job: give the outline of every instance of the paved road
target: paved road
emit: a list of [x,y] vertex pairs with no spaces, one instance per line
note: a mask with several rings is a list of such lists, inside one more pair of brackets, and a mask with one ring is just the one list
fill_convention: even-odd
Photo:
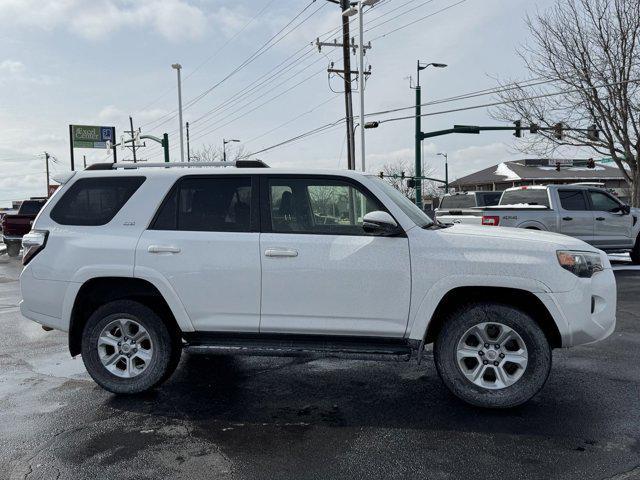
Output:
[[69,359],[64,334],[44,331],[21,317],[17,308],[19,264],[3,255],[0,262],[0,479],[207,479],[216,478],[249,479],[412,478],[429,479],[488,478],[621,479],[640,478],[640,272],[617,271],[620,301],[617,332],[602,344],[555,352],[553,373],[543,392],[527,405],[511,411],[484,411],[461,404],[445,390],[429,361],[424,365],[328,360],[259,359],[185,356],[175,376],[159,391],[138,397],[120,398],[102,391],[89,380],[79,359]]

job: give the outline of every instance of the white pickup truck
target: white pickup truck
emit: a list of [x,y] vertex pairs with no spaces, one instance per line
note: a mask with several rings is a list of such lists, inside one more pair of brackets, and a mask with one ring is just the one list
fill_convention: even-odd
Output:
[[547,186],[526,186],[510,188],[504,191],[498,205],[485,207],[472,208],[465,210],[465,215],[442,215],[436,212],[436,218],[443,223],[480,224],[487,226],[512,227],[561,233],[577,238],[609,253],[622,252],[629,252],[633,263],[640,264],[640,209],[633,209],[623,203],[604,189],[586,185],[551,185]]
[[447,227],[435,222],[383,179],[350,171],[284,170],[265,168],[260,162],[236,162],[205,164],[199,163],[106,165],[56,178],[63,184],[39,213],[31,232],[23,238],[22,315],[48,328],[68,332],[70,354],[81,355],[88,372],[103,389],[127,395],[156,387],[172,374],[184,349],[193,353],[236,355],[323,355],[365,359],[421,360],[425,344],[434,343],[434,361],[440,377],[456,396],[475,405],[502,408],[524,403],[543,387],[551,368],[552,349],[604,340],[615,329],[616,283],[607,255],[577,239],[545,232],[525,232],[514,229],[458,226]]

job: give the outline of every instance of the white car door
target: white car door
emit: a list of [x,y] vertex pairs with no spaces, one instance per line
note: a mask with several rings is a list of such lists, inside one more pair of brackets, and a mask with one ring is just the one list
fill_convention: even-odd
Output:
[[260,308],[260,262],[257,206],[250,176],[225,174],[216,176],[193,175],[184,177],[178,181],[163,203],[150,227],[144,232],[139,241],[136,254],[136,274],[143,277],[157,275],[168,281],[182,303],[196,331],[235,331],[258,332]]
[[589,195],[594,216],[595,224],[595,240],[594,245],[601,249],[632,248],[635,241],[632,230],[633,226],[633,217],[622,212],[621,208],[622,204],[604,191],[590,190]]
[[262,298],[260,332],[335,335],[364,335],[386,337],[402,337],[405,333],[409,311],[411,282],[408,240],[401,230],[397,236],[375,236],[364,233],[361,219],[366,212],[385,209],[376,198],[353,180],[337,177],[303,176],[264,176],[261,182],[261,228],[260,250],[262,257]]
[[577,188],[558,189],[558,194],[560,205],[558,210],[559,220],[559,232],[563,234],[577,238],[592,244],[594,243],[594,216],[589,205],[585,190]]

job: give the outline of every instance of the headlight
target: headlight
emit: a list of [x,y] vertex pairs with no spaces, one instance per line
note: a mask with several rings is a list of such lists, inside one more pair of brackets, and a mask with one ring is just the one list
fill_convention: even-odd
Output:
[[591,278],[594,274],[603,270],[602,259],[598,253],[591,252],[569,251],[557,251],[557,256],[560,266],[581,278]]

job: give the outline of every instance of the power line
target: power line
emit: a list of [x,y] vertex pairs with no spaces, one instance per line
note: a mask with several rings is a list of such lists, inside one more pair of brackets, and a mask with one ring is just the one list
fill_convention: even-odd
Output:
[[460,0],[457,2],[449,5],[443,8],[432,13],[419,18],[412,21],[406,24],[396,28],[381,35],[372,39],[371,42],[387,36],[398,31],[413,25],[417,23],[440,13],[450,9],[456,6],[466,2],[468,0]]

